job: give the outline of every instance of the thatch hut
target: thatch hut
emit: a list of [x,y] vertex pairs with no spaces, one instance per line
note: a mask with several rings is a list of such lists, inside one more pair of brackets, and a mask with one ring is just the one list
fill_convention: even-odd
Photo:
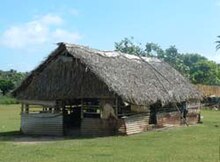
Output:
[[[59,43],[58,48],[53,51],[46,60],[35,69],[30,74],[23,82],[13,93],[16,98],[21,102],[21,129],[24,133],[29,134],[60,135],[66,134],[89,135],[98,135],[131,134],[145,131],[149,129],[153,126],[164,126],[167,124],[180,124],[184,121],[188,123],[197,123],[199,119],[200,101],[200,93],[177,71],[165,62],[155,58],[140,57],[113,51],[101,51],[82,46],[71,44]],[[36,108],[32,109],[30,105],[40,105],[41,109],[36,112]]]

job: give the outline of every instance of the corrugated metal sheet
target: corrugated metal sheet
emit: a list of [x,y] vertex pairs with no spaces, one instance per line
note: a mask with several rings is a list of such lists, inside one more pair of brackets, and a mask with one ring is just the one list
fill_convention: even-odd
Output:
[[41,113],[39,113],[39,114],[35,113],[37,114],[21,114],[21,129],[24,134],[37,135],[45,135],[62,136],[63,134],[63,118],[62,114]]
[[118,134],[121,135],[126,135],[126,130],[125,121],[122,119],[118,119],[117,124]]
[[117,121],[113,119],[108,119],[90,118],[85,118],[82,120],[81,127],[81,135],[86,136],[104,136],[115,135],[116,133]]
[[126,130],[126,134],[129,135],[137,133],[143,132],[147,130],[149,126],[149,115],[132,115],[134,116],[129,116],[129,117],[124,119],[125,123]]
[[196,113],[189,113],[187,116],[187,120],[188,124],[192,124],[190,125],[194,124],[198,124],[197,123],[201,121],[199,121],[200,119],[200,114]]
[[[164,126],[168,124],[169,125],[179,125],[183,123],[183,120],[181,120],[181,115],[179,111],[181,111],[181,107],[179,105],[179,109],[173,106],[174,107],[157,108],[156,119],[157,117],[157,126]],[[195,123],[196,120],[198,124],[198,117],[200,113],[200,110],[201,104],[199,100],[191,100],[187,102],[187,108],[188,112],[186,117],[188,118],[186,119],[188,124]],[[195,115],[192,115],[193,114]]]
[[157,124],[158,126],[162,126],[168,124],[176,125],[180,125],[181,121],[180,120],[180,115],[178,111],[173,111],[175,112],[161,112],[157,113]]

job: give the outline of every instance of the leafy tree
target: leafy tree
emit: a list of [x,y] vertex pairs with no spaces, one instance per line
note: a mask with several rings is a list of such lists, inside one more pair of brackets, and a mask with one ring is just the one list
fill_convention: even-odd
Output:
[[152,43],[146,43],[145,48],[145,50],[147,54],[147,56],[152,57],[164,58],[164,52],[158,44]]
[[0,90],[2,91],[3,95],[7,94],[10,91],[18,86],[28,74],[29,73],[24,73],[18,72],[15,70],[12,69],[8,71],[4,71],[0,70]]
[[145,56],[146,54],[144,50],[140,47],[142,45],[134,43],[134,39],[132,36],[129,40],[129,38],[125,38],[119,42],[117,43],[116,41],[115,46],[115,50],[118,51],[123,52],[121,53],[126,53],[130,54],[135,55]]
[[2,92],[3,95],[7,95],[5,94],[7,93],[14,88],[14,85],[12,81],[8,80],[0,80],[0,88]]
[[220,85],[219,71],[219,67],[215,62],[206,60],[202,60],[198,62],[191,68],[191,79],[193,83],[207,84],[214,85]]
[[200,61],[208,61],[208,59],[203,56],[202,56],[198,54],[194,54],[186,53],[188,54],[184,54],[183,58],[181,59],[183,59],[183,63],[187,66],[191,66],[196,63]]

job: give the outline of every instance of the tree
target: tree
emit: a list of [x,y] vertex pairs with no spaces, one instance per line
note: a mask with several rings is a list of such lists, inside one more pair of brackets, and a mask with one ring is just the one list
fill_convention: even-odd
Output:
[[2,92],[3,95],[7,95],[5,94],[7,93],[14,88],[14,85],[12,81],[8,80],[0,80],[0,88]]
[[147,56],[153,57],[164,58],[164,52],[160,47],[158,44],[152,43],[146,43],[145,48],[145,50],[147,54]]
[[183,72],[187,78],[194,82],[195,81],[193,77],[194,72],[195,73],[194,69],[198,62],[203,61],[208,61],[208,59],[198,54],[193,54],[187,53],[185,54],[181,54],[181,57],[180,55],[182,62],[182,63],[185,67],[185,70],[184,68]]
[[219,70],[220,70],[218,65],[215,62],[206,60],[202,60],[198,62],[191,68],[191,79],[193,83],[205,84],[212,85],[220,85]]
[[203,56],[202,56],[198,54],[188,53],[184,55],[182,59],[183,59],[183,63],[187,66],[191,66],[196,63],[203,60],[206,61],[204,60],[208,61],[208,59]]
[[165,50],[164,60],[172,65],[177,66],[177,65],[179,62],[179,54],[177,48],[174,46],[170,46],[169,48]]
[[116,42],[115,45],[115,49],[116,51],[120,51],[120,52],[134,55],[145,56],[146,54],[144,50],[140,47],[141,45],[142,44],[138,44],[134,43],[134,38],[132,37],[130,38],[125,38],[119,42]]
[[15,86],[16,88],[19,84],[20,86],[20,84],[23,80],[28,74],[28,73],[17,72],[17,71],[12,69],[8,71],[1,71],[0,69],[0,80],[10,80]]
[[[216,46],[216,50],[219,50],[220,48],[220,40],[216,41],[217,45]],[[220,39],[220,35],[216,37],[218,37],[218,39]]]

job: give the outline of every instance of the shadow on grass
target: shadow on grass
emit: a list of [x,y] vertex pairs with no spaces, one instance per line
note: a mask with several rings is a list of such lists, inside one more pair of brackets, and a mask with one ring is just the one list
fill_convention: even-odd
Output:
[[0,143],[2,141],[8,142],[12,142],[35,143],[52,142],[66,140],[74,140],[81,139],[79,140],[90,139],[106,137],[113,137],[111,136],[52,136],[30,135],[26,135],[19,131],[10,131],[8,132],[0,132]]
[[23,134],[19,131],[11,131],[7,132],[0,132],[0,139],[4,137],[8,137],[8,138],[17,136],[21,136]]
[[25,136],[19,131],[10,131],[8,132],[0,132],[0,141],[12,141],[13,139],[20,138],[23,136]]

